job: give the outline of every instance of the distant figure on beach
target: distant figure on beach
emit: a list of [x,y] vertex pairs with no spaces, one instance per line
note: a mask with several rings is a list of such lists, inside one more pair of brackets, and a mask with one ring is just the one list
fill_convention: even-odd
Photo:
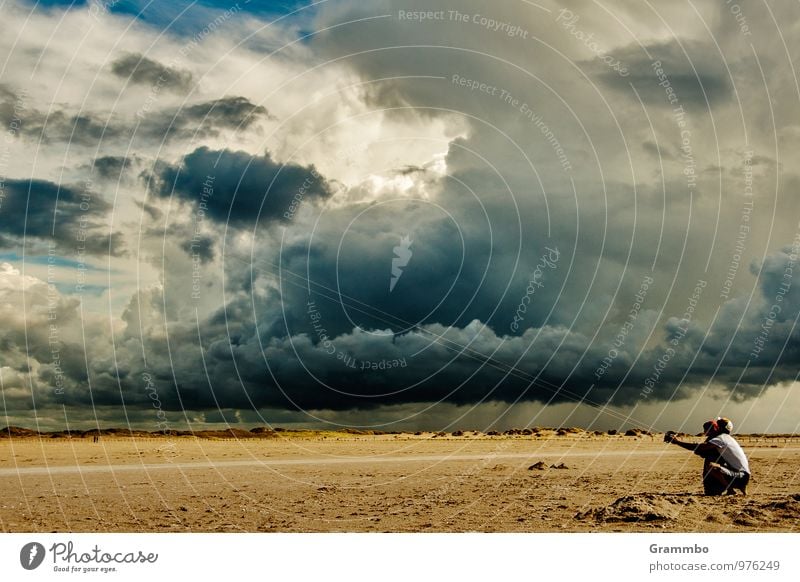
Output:
[[703,443],[696,444],[679,441],[674,431],[668,431],[664,437],[664,442],[675,444],[696,454],[704,459],[702,478],[705,495],[713,495],[734,494],[734,490],[738,489],[744,495],[750,478],[750,470],[747,457],[738,442],[730,434],[733,428],[733,422],[726,418],[720,417],[703,423],[703,429],[706,439]]

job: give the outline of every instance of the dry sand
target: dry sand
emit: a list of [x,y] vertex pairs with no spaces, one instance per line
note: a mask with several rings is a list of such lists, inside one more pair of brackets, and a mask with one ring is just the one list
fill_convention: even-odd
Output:
[[800,439],[741,439],[754,473],[747,496],[703,497],[699,474],[702,461],[687,451],[663,444],[660,435],[632,437],[583,434],[532,436],[490,436],[435,437],[431,434],[366,436],[316,433],[293,433],[262,440],[210,440],[185,437],[80,439],[0,438],[0,530],[8,532],[221,532],[463,532],[683,531],[687,532],[798,531],[800,524]]

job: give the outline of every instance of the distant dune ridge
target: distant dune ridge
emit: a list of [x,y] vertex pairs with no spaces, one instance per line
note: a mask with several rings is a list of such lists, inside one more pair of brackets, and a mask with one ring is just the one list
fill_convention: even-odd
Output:
[[[548,427],[514,428],[501,431],[456,430],[451,432],[437,431],[387,431],[350,428],[343,428],[335,430],[291,429],[279,427],[258,426],[248,430],[229,427],[224,429],[149,431],[125,428],[113,428],[81,430],[41,431],[15,426],[8,426],[0,429],[0,438],[76,438],[107,437],[121,438],[128,437],[148,438],[167,437],[191,437],[209,439],[257,439],[298,436],[373,436],[398,435],[431,438],[462,438],[517,437],[545,438],[556,437],[589,438],[614,438],[625,437],[642,438],[647,437],[654,438],[664,434],[641,428],[633,428],[622,431],[611,429],[606,431],[590,430],[577,427]],[[741,438],[796,438],[799,434],[736,434]],[[694,435],[679,431],[679,437],[703,436],[702,432]]]
[[164,431],[148,431],[133,429],[117,428],[94,429],[79,431],[39,431],[13,426],[0,429],[0,438],[90,438],[95,436],[116,437],[136,437],[145,438],[173,436],[182,436],[202,438],[236,438],[241,439],[248,438],[274,438],[278,431],[260,427],[254,428],[250,431],[236,428],[231,428],[220,430],[183,431],[174,430]]

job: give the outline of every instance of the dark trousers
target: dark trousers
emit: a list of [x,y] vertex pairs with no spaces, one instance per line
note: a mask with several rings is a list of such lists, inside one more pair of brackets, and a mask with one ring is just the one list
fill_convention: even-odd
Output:
[[702,479],[703,482],[704,494],[714,496],[723,495],[733,488],[746,488],[749,481],[749,474],[742,472],[732,477],[724,483],[710,474],[711,468],[711,461],[707,459],[704,463]]

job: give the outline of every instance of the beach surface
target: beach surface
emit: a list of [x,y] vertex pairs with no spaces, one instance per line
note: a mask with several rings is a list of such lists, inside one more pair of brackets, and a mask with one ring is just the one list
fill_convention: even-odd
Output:
[[44,438],[0,438],[0,530],[7,532],[583,532],[595,531],[756,532],[791,532],[800,530],[800,438],[739,437],[754,470],[747,496],[703,497],[700,479],[702,460],[683,449],[663,444],[661,435],[613,436],[577,431],[561,436],[545,431],[537,435],[487,435],[471,432],[456,436],[431,433],[367,435],[339,433],[279,433],[258,439],[174,437],[156,437]]

